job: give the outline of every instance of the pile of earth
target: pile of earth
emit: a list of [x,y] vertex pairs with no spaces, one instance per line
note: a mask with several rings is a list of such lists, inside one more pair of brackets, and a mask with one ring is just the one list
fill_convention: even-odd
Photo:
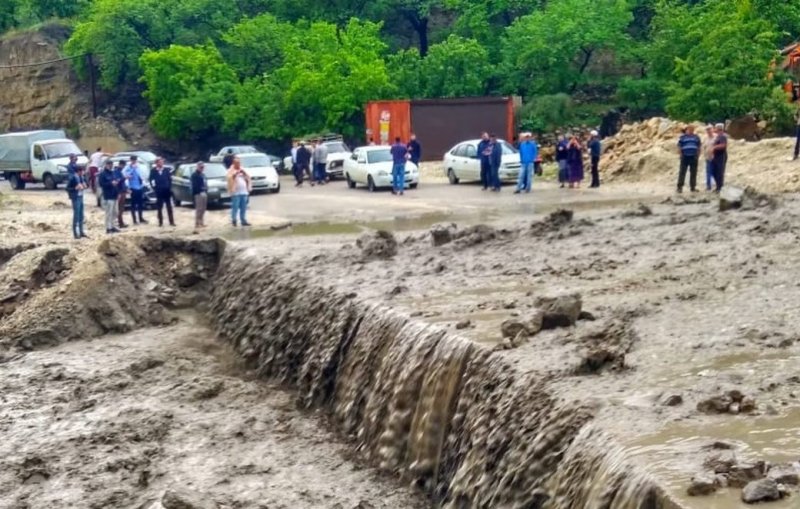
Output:
[[[599,164],[605,182],[644,182],[673,185],[677,176],[679,161],[677,150],[677,141],[686,125],[694,125],[698,134],[705,140],[705,125],[698,123],[685,123],[663,118],[655,117],[643,122],[625,125],[618,134],[603,141],[603,155]],[[766,192],[794,192],[800,190],[800,164],[791,161],[794,140],[790,138],[774,138],[753,142],[729,139],[729,154],[726,181],[742,187],[751,186]],[[705,184],[704,162],[701,158],[698,174],[699,187],[703,188]]]

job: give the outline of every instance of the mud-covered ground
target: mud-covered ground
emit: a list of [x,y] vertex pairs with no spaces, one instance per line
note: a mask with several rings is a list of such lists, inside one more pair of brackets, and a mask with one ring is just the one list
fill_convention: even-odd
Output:
[[[569,222],[562,216],[495,224],[484,227],[440,227],[440,240],[451,236],[453,240],[434,248],[431,232],[396,234],[397,245],[370,236],[342,241],[327,239],[269,239],[253,245],[267,253],[277,253],[289,267],[305,267],[305,274],[324,285],[334,285],[360,299],[383,302],[419,318],[448,327],[479,342],[492,344],[520,369],[551,378],[550,386],[563,398],[595,402],[599,409],[596,419],[670,487],[675,495],[694,507],[739,507],[740,488],[723,489],[710,499],[686,496],[691,476],[705,470],[713,441],[727,441],[740,461],[794,462],[800,459],[800,381],[796,367],[800,352],[800,287],[797,283],[800,254],[800,198],[786,194],[773,206],[723,212],[707,194],[686,198],[674,197],[654,206],[630,206],[611,211],[581,211]],[[580,293],[585,313],[575,326],[543,331],[530,338],[516,341],[503,340],[501,325],[504,320],[526,320],[535,313],[537,298]],[[733,390],[742,392],[746,403],[724,402],[723,414],[697,405]],[[792,507],[798,494],[772,506]]]
[[[548,379],[548,386],[563,399],[595,402],[596,420],[690,507],[739,508],[740,488],[721,489],[715,496],[700,498],[685,495],[691,476],[708,469],[709,445],[718,440],[733,448],[737,461],[791,462],[800,459],[800,382],[798,378],[800,287],[796,284],[800,251],[800,197],[785,194],[772,206],[722,212],[708,194],[687,198],[673,197],[656,205],[576,209],[575,214],[528,217],[501,211],[488,226],[439,225],[434,246],[432,231],[397,232],[390,240],[342,232],[321,236],[268,235],[232,237],[285,264],[286,269],[362,300],[380,302],[493,347],[520,369]],[[141,507],[174,486],[225,507],[412,507],[421,503],[390,479],[378,478],[371,469],[362,469],[319,419],[293,410],[292,397],[237,370],[227,350],[217,345],[203,326],[183,323],[18,354],[0,352],[0,428],[10,439],[1,444],[0,507]],[[57,303],[63,288],[95,284],[72,273],[83,262],[95,264],[96,238],[61,257],[47,258],[65,238],[61,226],[68,224],[69,209],[45,195],[2,210],[1,288],[18,288],[20,273],[32,286],[15,290],[32,317],[50,300],[25,297],[49,290]],[[528,321],[542,304],[536,300],[567,293],[580,294],[584,313],[576,325],[541,331],[529,338],[503,338],[501,323],[507,320]],[[147,302],[173,297],[192,262],[142,253],[138,259],[160,267],[125,290],[128,296],[147,288]],[[122,328],[172,322],[168,316],[149,321],[147,309]],[[32,242],[45,246],[41,250],[13,258],[13,247]],[[796,493],[771,507],[792,507],[800,495]],[[735,405],[723,398],[731,389],[743,393]],[[115,328],[101,322],[86,331],[96,334]],[[18,310],[11,321],[20,330],[27,327]],[[120,246],[102,256],[122,260]],[[181,278],[158,279],[173,267]],[[25,271],[26,255],[40,265]],[[189,234],[191,229],[180,229],[167,235]],[[127,260],[124,276],[136,265]]]
[[[12,509],[57,508],[147,508],[164,497],[165,508],[309,508],[348,509],[425,507],[416,495],[394,479],[380,476],[354,459],[350,449],[328,430],[319,416],[297,411],[293,395],[257,379],[240,367],[233,353],[189,313],[176,325],[67,344],[5,359],[0,366],[0,480],[0,507]],[[172,492],[193,504],[179,506]]]

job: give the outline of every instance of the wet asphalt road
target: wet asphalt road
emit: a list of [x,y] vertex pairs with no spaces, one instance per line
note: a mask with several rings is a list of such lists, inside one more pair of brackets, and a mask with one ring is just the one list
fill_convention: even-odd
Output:
[[625,205],[639,201],[652,201],[663,196],[652,191],[644,191],[631,187],[611,186],[598,189],[581,188],[573,190],[561,189],[553,182],[536,182],[531,194],[514,194],[514,186],[508,184],[498,193],[483,191],[479,184],[466,184],[450,185],[446,180],[428,181],[423,180],[417,190],[406,190],[403,196],[395,196],[388,190],[371,193],[365,188],[349,189],[344,181],[334,181],[322,186],[310,187],[307,182],[302,188],[296,188],[292,179],[283,177],[281,193],[251,197],[250,209],[254,213],[267,215],[276,219],[291,222],[339,222],[343,221],[376,222],[409,218],[420,218],[420,227],[425,227],[425,223],[448,220],[471,219],[485,221],[506,217],[512,218],[547,213],[558,207],[566,207],[575,209]]

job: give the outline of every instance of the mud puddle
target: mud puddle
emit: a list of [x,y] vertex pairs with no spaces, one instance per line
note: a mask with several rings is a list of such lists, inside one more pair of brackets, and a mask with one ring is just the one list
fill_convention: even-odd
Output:
[[253,379],[227,347],[216,341],[204,326],[186,319],[174,326],[65,344],[48,350],[33,352],[3,363],[0,384],[0,476],[0,508],[145,508],[169,489],[186,492],[212,506],[224,508],[420,508],[428,506],[393,478],[382,477],[351,459],[350,447],[341,443],[314,415],[297,411],[293,396],[267,383]]
[[226,240],[243,241],[295,236],[329,236],[361,234],[367,231],[382,230],[397,232],[410,232],[427,229],[434,225],[442,223],[456,223],[463,226],[494,222],[502,219],[513,220],[527,220],[546,215],[564,207],[580,211],[610,209],[640,203],[654,203],[658,198],[640,196],[628,198],[598,199],[576,199],[568,196],[554,200],[548,200],[542,203],[518,203],[508,207],[494,208],[469,207],[472,211],[445,211],[396,216],[388,219],[318,221],[282,224],[267,228],[258,228],[229,231],[223,236]]
[[[674,498],[688,507],[710,509],[741,509],[749,506],[741,501],[741,489],[722,489],[715,494],[707,497],[691,497],[686,494],[687,480],[699,470],[686,460],[716,441],[723,440],[734,447],[738,459],[748,461],[764,460],[775,464],[796,462],[800,459],[800,409],[795,408],[780,416],[749,417],[745,416],[711,422],[672,423],[657,433],[632,441],[627,450],[628,454],[639,458],[648,465],[648,471],[657,477]],[[764,507],[779,509],[797,508],[800,503],[795,495],[781,501],[768,504]]]

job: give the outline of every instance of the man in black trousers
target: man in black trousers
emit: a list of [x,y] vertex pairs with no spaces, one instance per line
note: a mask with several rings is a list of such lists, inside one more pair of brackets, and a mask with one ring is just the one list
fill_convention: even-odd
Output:
[[164,166],[164,162],[162,158],[158,158],[149,176],[149,182],[156,195],[156,203],[159,226],[163,226],[163,208],[166,206],[168,218],[170,225],[174,227],[175,225],[172,206],[171,181],[172,177],[170,169]]

